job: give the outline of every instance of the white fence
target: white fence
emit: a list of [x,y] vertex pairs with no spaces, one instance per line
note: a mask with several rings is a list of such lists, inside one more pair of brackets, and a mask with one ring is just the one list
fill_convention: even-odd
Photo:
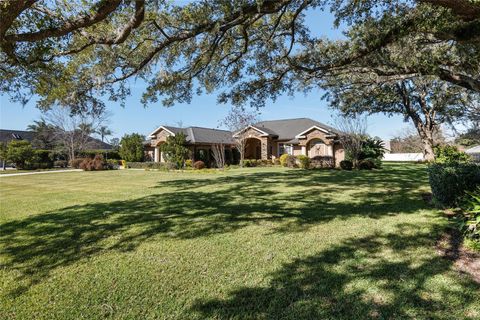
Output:
[[385,153],[383,159],[381,160],[388,162],[388,161],[411,162],[423,161],[424,159],[423,154],[421,153]]

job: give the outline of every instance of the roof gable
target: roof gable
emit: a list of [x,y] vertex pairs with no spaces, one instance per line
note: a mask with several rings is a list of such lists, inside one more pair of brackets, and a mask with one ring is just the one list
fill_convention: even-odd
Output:
[[326,133],[330,133],[334,134],[338,131],[333,128],[320,122],[307,118],[297,118],[295,119],[288,119],[265,121],[259,122],[254,125],[255,127],[265,131],[269,130],[268,131],[278,136],[278,140],[290,140],[294,139],[306,131],[310,130],[315,127],[322,131]]

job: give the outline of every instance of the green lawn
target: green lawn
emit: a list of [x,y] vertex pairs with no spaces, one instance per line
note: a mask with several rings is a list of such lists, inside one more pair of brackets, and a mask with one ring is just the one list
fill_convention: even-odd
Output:
[[1,195],[0,222],[0,319],[203,319],[207,318],[268,319],[398,319],[402,318],[431,319],[480,319],[480,286],[453,269],[452,262],[439,256],[434,248],[435,240],[447,223],[438,211],[429,207],[422,199],[422,193],[429,191],[424,165],[386,165],[384,170],[367,172],[285,170],[281,168],[255,168],[215,174],[180,173],[128,170],[97,172],[75,172],[0,178]]

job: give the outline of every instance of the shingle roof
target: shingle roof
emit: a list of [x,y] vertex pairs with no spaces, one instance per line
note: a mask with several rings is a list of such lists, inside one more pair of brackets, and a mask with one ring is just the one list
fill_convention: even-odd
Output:
[[262,121],[252,125],[256,128],[272,135],[278,136],[278,140],[293,140],[297,135],[306,130],[314,126],[320,127],[332,133],[332,134],[338,132],[333,127],[329,126],[317,121],[307,118],[299,118],[295,119],[287,119],[266,121]]
[[0,129],[0,142],[5,143],[7,143],[13,140],[25,140],[31,142],[34,138],[34,133],[29,131],[12,130],[4,129]]
[[[7,143],[13,140],[25,140],[31,142],[35,139],[35,132],[30,131],[12,130],[4,129],[0,129],[0,142]],[[100,140],[92,137],[88,138],[88,148],[92,149],[107,150],[112,149],[111,145]]]
[[226,130],[212,129],[200,127],[189,127],[189,133],[193,139],[192,138],[192,142],[197,143],[222,143],[231,144],[233,143],[232,132]]
[[201,127],[193,127],[181,128],[169,126],[161,126],[175,134],[182,132],[186,135],[186,140],[191,143],[216,143],[233,144],[232,132],[225,130],[214,129]]

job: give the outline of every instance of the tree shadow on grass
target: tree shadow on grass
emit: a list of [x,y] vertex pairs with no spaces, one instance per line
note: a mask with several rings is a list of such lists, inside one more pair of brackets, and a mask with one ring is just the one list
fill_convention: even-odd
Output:
[[[416,192],[422,182],[412,182],[410,173],[392,175],[396,180],[386,181],[383,171],[355,174],[336,172],[285,171],[287,172],[255,173],[242,176],[164,181],[159,185],[160,193],[132,200],[97,203],[68,207],[0,225],[0,247],[4,261],[0,267],[18,270],[23,284],[12,290],[11,294],[18,295],[45,278],[55,269],[105,252],[134,250],[143,242],[156,237],[188,239],[235,231],[246,226],[268,222],[272,232],[302,232],[315,225],[335,219],[349,219],[353,217],[367,217],[377,219],[390,215],[416,212],[426,206]],[[338,194],[351,189],[355,191],[351,199],[338,200]],[[292,187],[305,184],[309,187],[297,192],[288,192]],[[389,190],[382,186],[386,182]]]
[[[452,261],[433,254],[434,230],[410,232],[420,226],[404,225],[396,232],[387,234],[375,234],[359,238],[351,238],[315,255],[299,259],[284,265],[280,269],[269,276],[270,280],[267,286],[241,288],[232,292],[224,299],[198,300],[191,309],[201,319],[209,318],[222,319],[403,319],[407,318],[424,319],[474,319],[480,315],[474,311],[480,297],[480,286],[467,277],[459,277],[451,271]],[[427,248],[427,252],[415,253],[421,247]]]

